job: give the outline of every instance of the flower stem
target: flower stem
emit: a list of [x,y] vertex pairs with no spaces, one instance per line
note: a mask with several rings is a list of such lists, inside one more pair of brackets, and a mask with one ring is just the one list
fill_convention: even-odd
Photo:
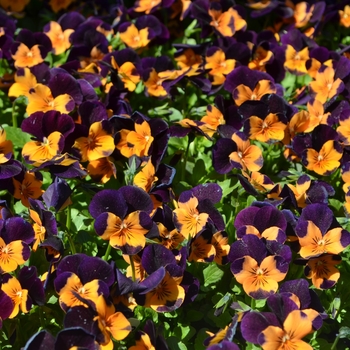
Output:
[[340,338],[340,333],[338,333],[338,334],[334,341],[330,350],[335,350],[337,348],[337,344]]
[[130,256],[130,262],[132,273],[132,280],[135,281],[136,279],[135,266],[133,258],[133,256]]
[[107,248],[104,257],[103,255],[103,259],[104,261],[108,261],[108,260],[111,250],[112,247],[108,241],[108,243]]
[[71,250],[72,255],[76,254],[76,250],[75,247],[71,234],[71,210],[70,206],[67,206],[66,224],[67,234],[68,239]]
[[15,100],[14,100],[12,108],[12,125],[15,129],[16,128],[18,127],[17,118],[15,112],[15,108],[17,99]]
[[256,306],[256,303],[254,298],[251,298],[251,302],[250,306],[252,310],[255,310]]

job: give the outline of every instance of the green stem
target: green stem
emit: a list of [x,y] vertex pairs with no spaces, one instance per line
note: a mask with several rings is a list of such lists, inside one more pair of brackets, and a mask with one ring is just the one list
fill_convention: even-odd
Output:
[[135,267],[134,263],[133,256],[130,256],[130,262],[132,273],[132,280],[135,281],[136,279]]
[[108,241],[108,243],[107,248],[104,257],[103,255],[103,259],[104,261],[108,261],[108,260],[111,250],[112,247]]
[[192,141],[190,139],[189,137],[188,142],[185,153],[183,158],[182,167],[181,179],[184,181],[186,177],[186,166],[188,158],[189,148]]
[[340,333],[338,333],[338,334],[332,345],[331,349],[329,350],[335,350],[337,348],[337,344],[340,338]]
[[71,210],[69,205],[67,208],[66,224],[67,234],[67,235],[69,243],[71,250],[72,255],[76,254],[76,250],[75,247],[71,234]]
[[252,310],[255,310],[256,306],[256,302],[254,298],[251,298],[251,302],[250,306]]
[[12,111],[12,126],[16,128],[18,127],[17,118],[16,119],[15,108],[17,99],[13,102]]

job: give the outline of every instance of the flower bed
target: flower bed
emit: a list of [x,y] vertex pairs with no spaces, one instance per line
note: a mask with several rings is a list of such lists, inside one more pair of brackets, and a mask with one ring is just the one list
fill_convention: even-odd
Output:
[[119,1],[99,0],[81,1],[0,0],[0,87],[1,117],[0,142],[0,349],[162,349],[348,349],[350,345],[349,310],[350,180],[350,1],[261,1],[157,0]]

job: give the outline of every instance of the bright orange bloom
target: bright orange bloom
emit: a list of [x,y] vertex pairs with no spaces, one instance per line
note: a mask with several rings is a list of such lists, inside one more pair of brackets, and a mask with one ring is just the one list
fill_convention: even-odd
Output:
[[201,118],[201,122],[202,122],[206,124],[202,125],[199,126],[201,130],[203,130],[208,136],[212,137],[215,132],[216,132],[219,125],[224,125],[226,122],[222,113],[218,108],[213,105],[208,105],[207,108],[206,112],[207,114]]
[[255,51],[253,55],[253,60],[248,63],[248,67],[251,69],[265,72],[266,70],[265,65],[273,58],[273,54],[270,50],[265,50],[262,46],[258,46]]
[[1,290],[11,298],[14,308],[10,316],[8,317],[11,319],[18,315],[20,309],[23,313],[28,313],[29,311],[27,308],[28,294],[28,290],[26,289],[22,289],[22,287],[20,283],[15,277],[10,277],[7,282],[2,284],[1,286]]
[[188,261],[204,262],[208,260],[208,259],[212,259],[215,255],[216,251],[214,247],[203,235],[198,235],[200,236],[195,237],[193,241],[192,240],[190,250],[190,254],[188,257]]
[[149,159],[146,164],[141,165],[142,167],[141,171],[138,172],[135,176],[133,181],[135,185],[141,188],[147,192],[149,192],[151,189],[153,185],[158,179],[155,175],[155,170],[154,166],[151,161],[151,159]]
[[28,104],[26,112],[30,115],[38,111],[46,112],[53,110],[66,114],[70,112],[74,109],[75,105],[73,98],[67,94],[63,94],[58,96],[54,98],[49,87],[42,84],[37,84],[29,91],[28,100]]
[[243,84],[238,85],[234,91],[233,90],[232,96],[237,106],[239,106],[244,102],[250,100],[259,100],[266,94],[276,93],[276,89],[273,85],[273,83],[269,80],[260,80],[256,85],[253,90],[252,90],[247,86]]
[[30,72],[29,68],[26,68],[18,70],[17,71],[15,75],[15,82],[10,88],[8,94],[8,96],[12,97],[27,96],[27,98],[30,94],[30,91],[36,87],[37,81],[36,77]]
[[94,181],[99,182],[104,184],[108,182],[112,176],[116,179],[116,168],[113,162],[112,162],[107,158],[109,157],[103,157],[105,158],[101,158],[94,160],[90,161],[87,167],[87,170],[89,174]]
[[220,10],[213,9],[209,9],[209,14],[213,20],[209,24],[214,27],[221,35],[226,36],[232,37],[235,33],[237,31],[244,29],[247,25],[246,21],[239,15],[237,11],[230,7],[227,11],[223,12]]
[[307,70],[305,64],[306,62],[309,58],[309,52],[308,47],[306,47],[300,51],[298,53],[291,45],[287,45],[286,54],[286,59],[284,65],[284,67],[293,73],[298,74],[306,74]]
[[133,24],[130,24],[125,32],[119,33],[120,37],[121,40],[128,46],[134,49],[136,49],[147,46],[150,41],[150,39],[148,39],[148,28],[144,28],[140,30],[138,30],[136,26],[132,23]]
[[54,21],[49,21],[50,30],[44,33],[50,38],[52,45],[54,53],[57,55],[64,53],[66,50],[70,48],[71,44],[69,40],[70,35],[75,31],[72,29],[67,29],[63,32],[60,24]]
[[35,45],[30,48],[27,47],[24,43],[20,43],[15,54],[11,56],[14,59],[15,63],[15,67],[19,68],[32,67],[43,62],[44,60],[41,55],[40,48],[39,50],[39,45]]
[[8,244],[6,244],[0,236],[0,273],[7,273],[15,271],[19,265],[22,265],[26,260],[23,255],[24,244],[19,240],[13,241]]
[[203,229],[206,224],[209,217],[208,213],[201,213],[196,209],[198,205],[198,199],[193,196],[186,202],[178,202],[179,208],[173,210],[174,218],[175,222],[176,222],[180,229],[180,233],[187,239],[194,237],[197,233]]
[[307,150],[305,158],[306,168],[315,172],[320,175],[327,175],[335,171],[340,165],[340,160],[342,157],[342,152],[333,146],[336,141],[330,140],[324,144],[319,152],[311,148]]
[[310,82],[309,86],[311,90],[315,96],[315,99],[320,101],[321,103],[325,103],[329,99],[335,96],[339,93],[338,91],[343,83],[339,77],[334,81],[335,72],[332,67],[328,67],[322,72],[318,71],[316,75],[316,80],[311,82]]
[[136,88],[136,83],[137,85],[140,81],[140,75],[136,72],[136,68],[133,63],[129,62],[124,63],[119,67],[114,57],[112,55],[111,61],[112,67],[118,71],[118,75],[121,80],[124,84],[125,88],[129,90],[130,91],[134,91]]
[[343,10],[339,10],[338,12],[340,17],[340,24],[345,27],[348,28],[350,27],[350,6],[348,5],[346,5]]
[[160,243],[170,250],[175,249],[184,241],[185,237],[181,234],[179,233],[177,229],[173,229],[173,230],[169,232],[167,228],[161,223],[157,223],[157,225],[159,232],[161,241]]
[[0,164],[6,163],[9,159],[13,152],[13,144],[11,140],[6,140],[6,132],[1,126],[0,128]]
[[28,198],[38,199],[44,192],[41,188],[43,182],[37,179],[34,173],[26,172],[23,181],[21,182],[13,178],[14,192],[13,196],[17,199],[21,199],[22,204],[27,207],[30,207]]
[[0,6],[5,10],[9,12],[19,12],[23,11],[26,6],[30,1],[31,0],[0,0]]
[[138,0],[134,8],[134,11],[139,12],[145,12],[145,14],[150,14],[151,10],[160,5],[162,0]]
[[285,132],[283,131],[286,129],[287,125],[280,121],[277,114],[269,113],[265,119],[262,119],[256,116],[251,116],[249,119],[250,127],[249,134],[249,138],[253,140],[257,140],[263,142],[274,142],[283,140]]
[[52,9],[55,13],[59,12],[60,10],[68,8],[69,6],[74,0],[50,0],[50,2],[49,3]]
[[81,152],[82,162],[89,161],[94,161],[100,158],[109,157],[107,156],[111,155],[115,148],[114,141],[113,137],[107,133],[107,131],[103,129],[103,125],[101,121],[93,123],[90,127],[88,137],[81,137],[76,140],[73,147],[78,149]]

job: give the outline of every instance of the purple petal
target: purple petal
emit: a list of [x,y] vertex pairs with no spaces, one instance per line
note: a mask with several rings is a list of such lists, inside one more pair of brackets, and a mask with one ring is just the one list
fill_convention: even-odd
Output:
[[96,350],[95,336],[84,329],[80,327],[75,327],[73,328],[67,328],[60,331],[57,335],[57,339],[55,345],[55,350],[68,350],[72,348],[80,348],[88,350]]
[[131,212],[139,210],[147,212],[149,214],[152,212],[153,208],[153,203],[148,193],[141,189],[135,186],[124,186],[119,189],[120,192],[123,196],[127,205],[128,211],[129,212]]
[[170,264],[176,264],[175,258],[173,253],[169,250],[163,246],[158,244],[153,244],[146,247],[143,252],[141,262],[142,265],[145,269],[148,274],[150,274],[156,271],[161,267],[165,267]]
[[16,240],[20,240],[28,244],[32,243],[34,239],[34,232],[32,226],[28,222],[23,219],[19,217],[12,217],[5,220],[0,235],[4,240],[7,244],[11,242]]
[[23,349],[24,350],[39,350],[54,349],[55,343],[55,337],[53,336],[45,330],[43,330],[33,335],[28,341]]

